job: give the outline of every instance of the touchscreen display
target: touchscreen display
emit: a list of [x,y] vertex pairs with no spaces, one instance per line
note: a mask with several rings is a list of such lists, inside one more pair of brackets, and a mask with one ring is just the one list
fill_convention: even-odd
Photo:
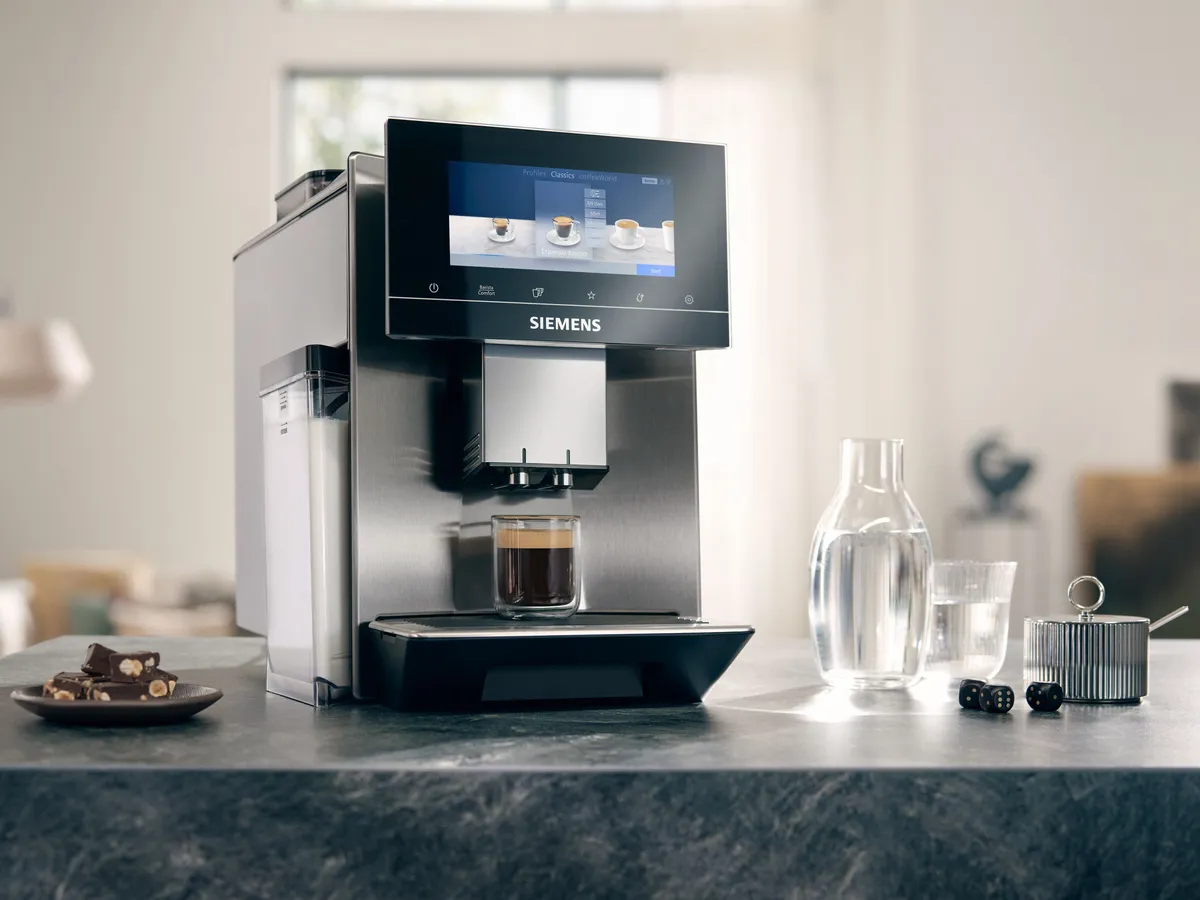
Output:
[[673,178],[662,174],[631,174],[566,168],[451,161],[447,165],[449,228],[449,262],[452,266],[665,277],[675,276],[675,211]]
[[[388,337],[677,348],[727,347],[730,339],[725,152],[721,145],[405,119],[388,119],[386,134],[385,235],[387,305],[383,324]],[[362,204],[356,233],[369,234],[376,207]],[[374,286],[356,281],[358,293],[370,293]]]

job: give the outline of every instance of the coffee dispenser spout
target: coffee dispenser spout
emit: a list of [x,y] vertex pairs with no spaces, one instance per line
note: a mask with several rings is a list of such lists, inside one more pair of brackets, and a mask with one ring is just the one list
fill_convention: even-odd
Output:
[[605,349],[485,343],[462,358],[462,397],[466,424],[462,454],[462,484],[506,492],[593,491],[607,472],[607,358]]

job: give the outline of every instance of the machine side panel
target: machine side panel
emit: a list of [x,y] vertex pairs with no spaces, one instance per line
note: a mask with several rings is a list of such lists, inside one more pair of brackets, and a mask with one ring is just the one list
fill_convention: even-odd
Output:
[[234,394],[236,575],[237,623],[242,627],[260,634],[267,634],[263,449],[259,367],[305,344],[339,345],[347,340],[347,203],[344,191],[239,254],[234,261]]
[[351,324],[351,481],[352,489],[354,669],[355,696],[364,699],[373,695],[373,648],[365,627],[377,616],[407,611],[448,612],[453,610],[453,566],[462,506],[459,492],[440,489],[435,478],[435,436],[441,426],[437,418],[445,408],[452,361],[447,343],[391,340],[385,334],[384,190],[383,159],[356,153],[350,157],[348,172],[353,213],[350,241],[353,269]]

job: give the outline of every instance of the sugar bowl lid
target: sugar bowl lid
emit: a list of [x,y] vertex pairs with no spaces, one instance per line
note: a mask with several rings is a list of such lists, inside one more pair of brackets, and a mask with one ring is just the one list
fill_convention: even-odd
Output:
[[[1092,623],[1095,627],[1122,623],[1141,623],[1148,626],[1150,620],[1146,617],[1113,615],[1098,615],[1094,613],[1104,603],[1106,596],[1106,589],[1100,580],[1090,575],[1084,575],[1073,580],[1067,588],[1067,601],[1080,612],[1076,615],[1068,613],[1029,618],[1025,621],[1051,623]],[[1080,603],[1073,597],[1074,589],[1085,583],[1091,583],[1097,586],[1098,596],[1094,603],[1086,605]]]
[[[1147,694],[1148,641],[1150,632],[1189,611],[1184,606],[1152,623],[1145,617],[1095,614],[1105,599],[1105,588],[1097,578],[1086,574],[1072,581],[1067,590],[1067,599],[1080,613],[1025,618],[1024,640],[1025,678],[1030,681],[1052,681],[1062,685],[1066,701],[1117,702],[1138,700]],[[1086,581],[1095,584],[1100,592],[1097,600],[1091,605],[1079,604],[1072,595],[1075,589]]]

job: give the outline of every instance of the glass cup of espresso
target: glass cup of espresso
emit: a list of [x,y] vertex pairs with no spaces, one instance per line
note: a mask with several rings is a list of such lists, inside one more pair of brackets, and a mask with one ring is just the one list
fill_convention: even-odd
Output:
[[492,224],[497,235],[501,237],[505,236],[509,227],[509,220],[504,217],[497,217],[492,219]]
[[576,232],[578,223],[572,217],[566,216],[557,216],[553,218],[553,222],[558,238],[564,240],[568,239]]
[[507,618],[562,618],[571,616],[578,609],[581,593],[581,529],[579,516],[540,515],[536,516],[492,516],[492,526],[495,594],[494,605],[497,612]]

